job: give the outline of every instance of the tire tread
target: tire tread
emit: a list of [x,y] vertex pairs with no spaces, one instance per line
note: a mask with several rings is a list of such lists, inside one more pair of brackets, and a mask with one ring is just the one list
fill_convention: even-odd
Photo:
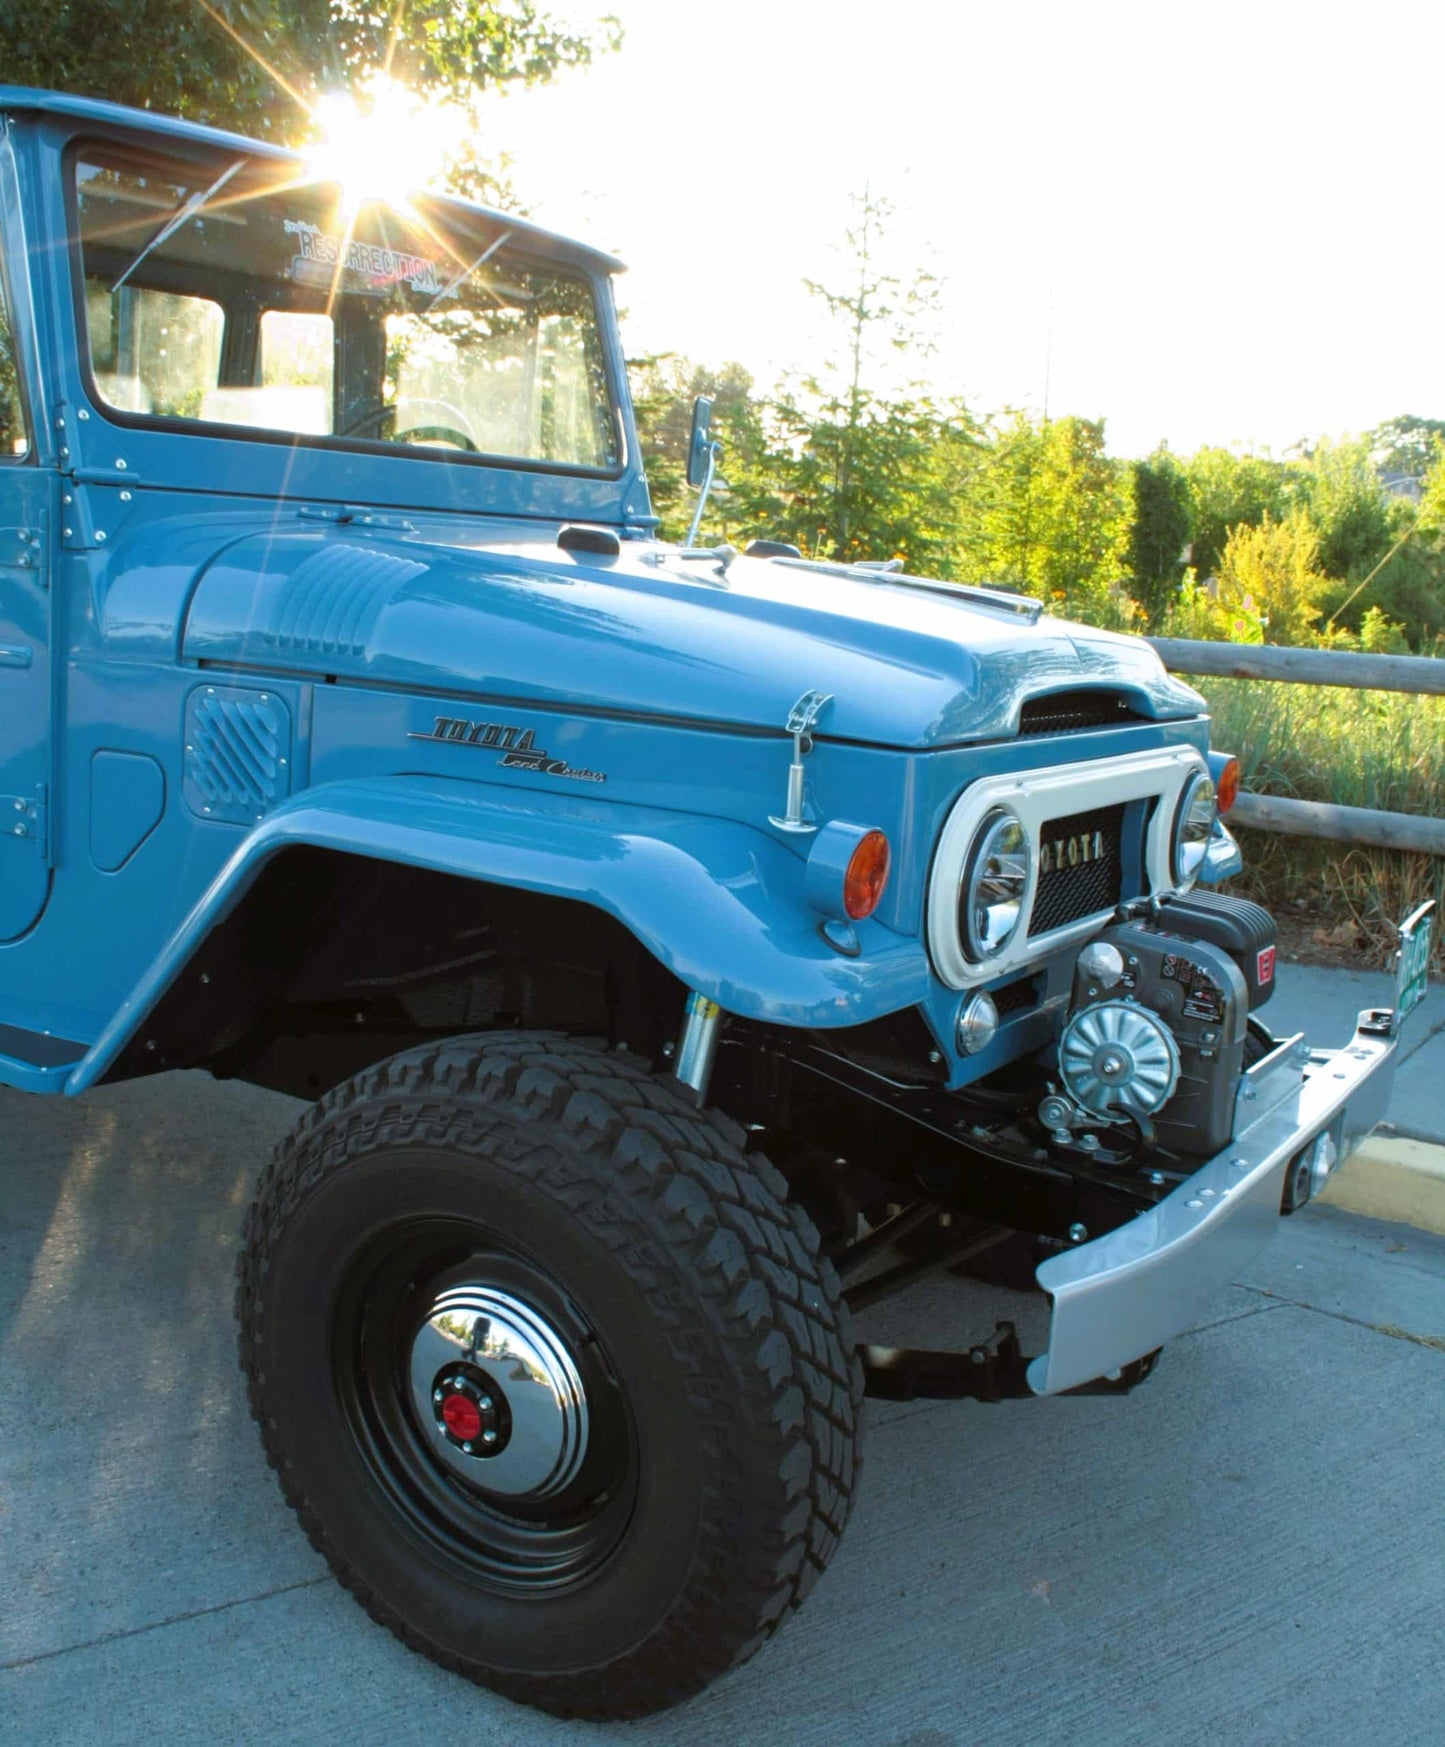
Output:
[[[755,1652],[802,1601],[839,1543],[855,1488],[862,1379],[839,1286],[806,1213],[786,1200],[785,1179],[764,1158],[743,1153],[744,1131],[718,1112],[697,1109],[631,1059],[558,1034],[488,1033],[404,1052],[334,1088],[304,1114],[270,1159],[246,1219],[236,1287],[242,1367],[268,1461],[313,1545],[370,1615],[414,1649],[461,1675],[563,1716],[621,1718],[642,1715],[676,1702]],[[266,1280],[279,1237],[297,1207],[363,1152],[420,1145],[498,1156],[606,1242],[641,1283],[654,1285],[656,1242],[722,1331],[740,1392],[780,1453],[773,1482],[779,1502],[758,1545],[748,1548],[741,1582],[722,1552],[728,1525],[713,1525],[710,1567],[685,1588],[646,1642],[607,1668],[556,1676],[497,1670],[431,1640],[364,1582],[300,1488],[268,1405],[264,1371]],[[596,1194],[599,1169],[621,1197]]]

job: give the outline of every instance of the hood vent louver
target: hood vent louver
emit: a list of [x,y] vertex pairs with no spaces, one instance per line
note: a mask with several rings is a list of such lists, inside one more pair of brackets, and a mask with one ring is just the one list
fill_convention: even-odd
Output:
[[1134,706],[1129,699],[1116,693],[1093,690],[1074,690],[1054,693],[1029,699],[1022,706],[1018,731],[1019,737],[1086,731],[1152,720]]

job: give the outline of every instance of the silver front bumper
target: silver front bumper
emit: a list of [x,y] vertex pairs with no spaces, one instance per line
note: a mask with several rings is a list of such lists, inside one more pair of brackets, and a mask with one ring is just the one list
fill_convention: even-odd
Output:
[[1389,1009],[1362,1013],[1352,1042],[1342,1050],[1310,1050],[1301,1037],[1286,1040],[1244,1076],[1236,1108],[1235,1140],[1161,1202],[1105,1236],[1049,1258],[1037,1269],[1037,1281],[1053,1300],[1049,1348],[1028,1365],[1028,1384],[1039,1395],[1058,1393],[1115,1373],[1191,1326],[1265,1244],[1279,1221],[1286,1169],[1320,1134],[1335,1135],[1341,1161],[1377,1126],[1386,1110],[1402,1033]]

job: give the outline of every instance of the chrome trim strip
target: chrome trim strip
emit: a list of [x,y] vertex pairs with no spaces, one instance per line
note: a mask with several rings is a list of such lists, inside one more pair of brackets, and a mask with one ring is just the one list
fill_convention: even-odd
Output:
[[[1196,772],[1208,772],[1203,755],[1193,747],[1174,747],[1112,758],[1059,765],[1041,771],[982,778],[962,792],[941,832],[926,902],[928,945],[936,973],[947,987],[962,990],[1019,970],[1095,933],[1112,912],[1107,909],[1031,939],[1027,934],[1038,884],[1038,842],[1041,826],[1052,818],[1145,798],[1160,796],[1164,804],[1154,809],[1146,844],[1146,864],[1151,894],[1176,891],[1169,864],[1174,817],[1184,785]],[[1035,850],[1019,925],[1009,946],[983,964],[972,964],[965,955],[956,917],[960,885],[975,831],[988,811],[1002,805],[1016,814],[1028,830]]]
[[[1312,1051],[1307,1065],[1299,1060],[1299,1039],[1289,1039],[1258,1067],[1268,1070],[1257,1083],[1260,1094],[1246,1129],[1160,1203],[1111,1233],[1045,1260],[1036,1271],[1039,1284],[1053,1299],[1049,1346],[1028,1368],[1028,1382],[1037,1395],[1057,1393],[1110,1374],[1152,1351],[1190,1326],[1264,1246],[1277,1225],[1286,1168],[1305,1146],[1343,1117],[1339,1156],[1342,1161],[1382,1119],[1397,1063],[1397,1039],[1387,1035],[1391,1014],[1366,1011],[1345,1049]],[[1289,1051],[1296,1065],[1285,1086],[1278,1075]]]

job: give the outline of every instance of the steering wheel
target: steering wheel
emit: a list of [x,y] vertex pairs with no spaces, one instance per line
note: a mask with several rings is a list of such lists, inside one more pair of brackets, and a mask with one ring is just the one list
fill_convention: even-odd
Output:
[[445,401],[422,399],[408,404],[408,410],[416,409],[442,414],[441,420],[409,426],[401,430],[394,429],[397,405],[377,403],[354,418],[337,434],[341,436],[356,435],[372,426],[380,437],[389,423],[393,425],[390,435],[382,439],[396,443],[419,442],[443,443],[471,453],[480,453],[479,446],[465,428],[465,414]]
[[428,424],[411,427],[403,431],[395,431],[391,440],[398,443],[416,442],[427,443],[441,443],[473,453],[480,453],[476,443],[464,432],[454,427],[442,424]]

